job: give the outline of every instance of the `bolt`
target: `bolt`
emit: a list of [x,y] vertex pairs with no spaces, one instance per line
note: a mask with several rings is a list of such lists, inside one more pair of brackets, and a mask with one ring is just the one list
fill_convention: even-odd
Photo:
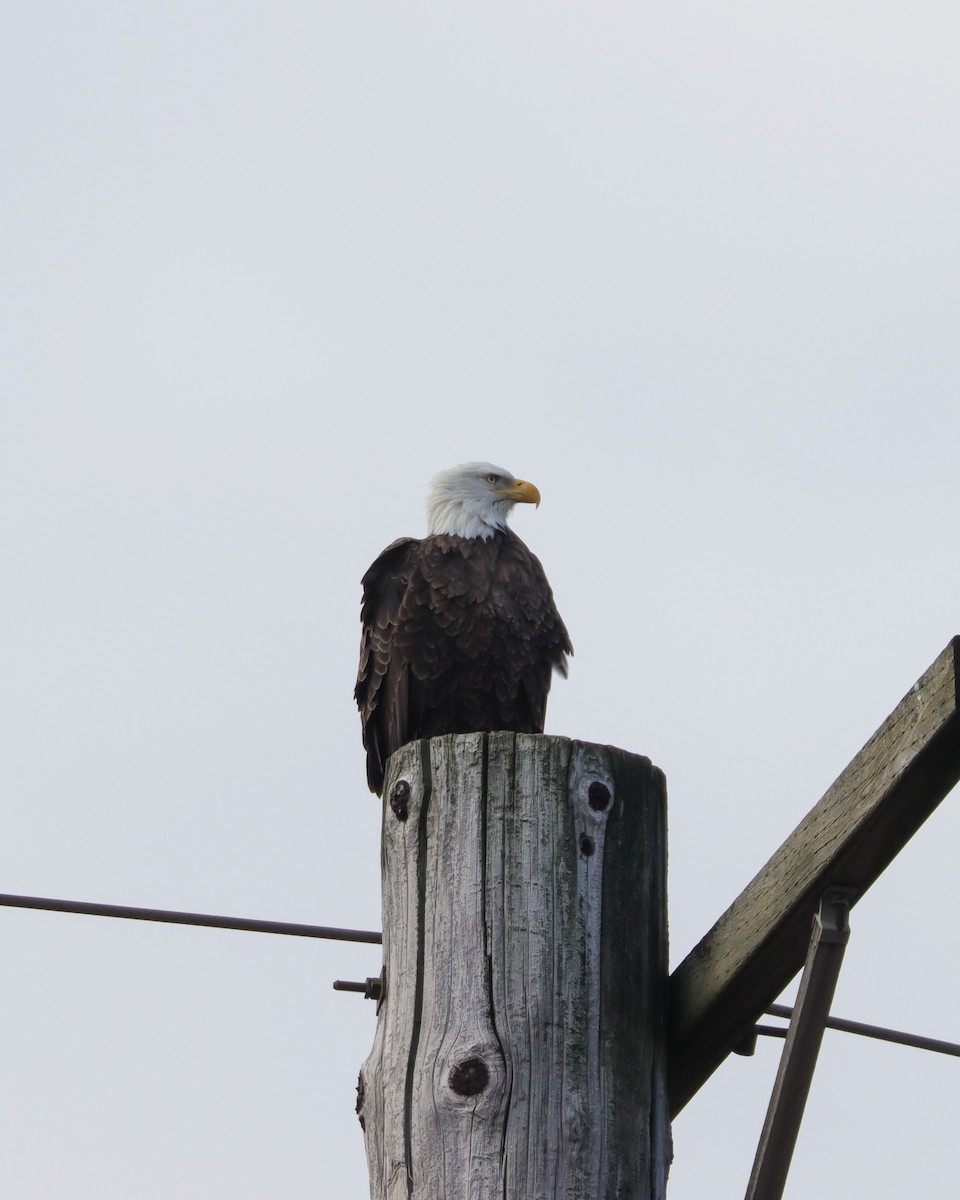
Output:
[[338,991],[362,994],[364,998],[379,1001],[383,998],[383,980],[381,975],[380,977],[367,977],[365,981],[356,981],[334,980],[333,989]]

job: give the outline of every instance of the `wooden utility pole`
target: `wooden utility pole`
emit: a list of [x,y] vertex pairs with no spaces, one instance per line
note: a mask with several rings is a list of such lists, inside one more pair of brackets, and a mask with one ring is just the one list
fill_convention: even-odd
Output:
[[646,759],[620,750],[552,737],[495,733],[450,736],[409,744],[391,757],[385,784],[382,851],[385,978],[374,1047],[361,1073],[358,1109],[364,1126],[373,1200],[662,1200],[670,1154],[665,1047],[667,956],[666,905],[666,804],[664,775]]

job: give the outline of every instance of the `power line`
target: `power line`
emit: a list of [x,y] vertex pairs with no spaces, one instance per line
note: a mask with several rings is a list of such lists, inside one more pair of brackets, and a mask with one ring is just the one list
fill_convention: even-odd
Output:
[[197,926],[374,944],[382,943],[381,932],[345,929],[307,924],[222,916],[129,906],[74,901],[16,895],[0,894],[0,906],[14,907]]

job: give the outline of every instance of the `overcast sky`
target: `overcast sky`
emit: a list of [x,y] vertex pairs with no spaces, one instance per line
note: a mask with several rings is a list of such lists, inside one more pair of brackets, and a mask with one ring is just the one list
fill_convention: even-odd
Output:
[[[513,526],[543,560],[576,649],[569,681],[555,685],[546,730],[649,755],[670,781],[671,959],[679,963],[960,628],[957,453],[960,431],[960,92],[958,11],[953,3],[610,3],[52,2],[4,3],[0,33],[2,306],[0,891],[379,929],[379,806],[367,791],[353,691],[361,573],[391,539],[423,531],[422,496],[433,472],[465,460],[490,459],[540,486],[541,509],[517,511]],[[374,1005],[331,991],[331,980],[377,974],[378,948],[12,910],[0,911],[1,1190],[19,1200],[300,1200],[368,1195],[353,1087],[374,1036]],[[828,1033],[786,1196],[955,1197],[957,1060]],[[834,1012],[957,1041],[957,796],[949,798],[856,909]],[[766,1040],[754,1059],[728,1060],[677,1121],[670,1200],[734,1199],[745,1191],[781,1044]]]

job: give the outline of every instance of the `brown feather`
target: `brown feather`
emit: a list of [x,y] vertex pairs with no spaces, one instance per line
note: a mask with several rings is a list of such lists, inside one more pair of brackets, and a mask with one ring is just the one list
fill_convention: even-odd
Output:
[[397,748],[420,737],[501,729],[535,733],[543,732],[547,696],[554,669],[565,675],[572,648],[539,560],[513,532],[504,528],[485,540],[438,534],[420,540],[405,538],[390,544],[364,575],[360,664],[355,695],[361,715],[369,788],[381,793],[386,760]]

